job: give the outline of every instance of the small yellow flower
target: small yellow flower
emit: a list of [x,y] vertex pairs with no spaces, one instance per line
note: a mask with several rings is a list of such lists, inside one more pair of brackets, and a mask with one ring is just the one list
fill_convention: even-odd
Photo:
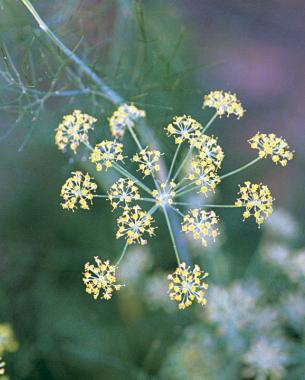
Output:
[[200,135],[202,136],[192,138],[190,141],[190,144],[198,149],[198,158],[200,161],[202,166],[208,166],[213,165],[215,169],[220,169],[221,165],[224,158],[224,154],[221,147],[217,144],[217,140],[214,136]]
[[5,373],[5,368],[6,364],[2,359],[0,356],[0,375],[6,374]]
[[213,164],[207,165],[205,160],[202,160],[199,156],[195,156],[192,161],[191,166],[191,171],[188,177],[189,180],[193,182],[198,186],[200,186],[200,192],[207,196],[209,191],[215,191],[216,186],[221,182],[220,178],[217,173]]
[[113,137],[120,138],[124,136],[126,128],[132,128],[135,126],[135,122],[140,118],[144,118],[146,116],[146,112],[137,108],[137,107],[132,104],[128,105],[124,104],[117,109],[109,119],[109,124],[111,133]]
[[271,195],[270,191],[267,186],[260,184],[251,183],[250,181],[244,182],[244,186],[240,186],[239,197],[235,203],[236,206],[241,207],[245,207],[245,210],[243,214],[244,220],[252,216],[255,218],[257,224],[260,226],[266,218],[272,214],[273,210],[273,199]]
[[122,204],[124,208],[128,208],[128,204],[135,200],[139,200],[140,198],[139,189],[132,180],[121,178],[115,182],[110,188],[108,192],[108,198],[114,210],[115,209]]
[[290,148],[285,139],[281,137],[279,139],[274,133],[268,134],[263,134],[258,132],[257,134],[248,141],[253,149],[257,149],[259,152],[259,158],[267,158],[267,156],[270,156],[273,162],[277,164],[279,163],[283,166],[286,166],[288,161],[293,159],[293,152],[289,150]]
[[6,352],[15,352],[18,348],[18,344],[15,337],[11,324],[7,323],[1,323],[0,326],[0,355],[2,355]]
[[168,135],[171,136],[173,135],[175,138],[175,143],[180,145],[183,141],[187,141],[196,135],[200,134],[200,132],[203,128],[202,125],[190,116],[182,115],[184,116],[176,116],[173,118],[173,122],[168,125],[165,129]]
[[208,285],[203,281],[209,274],[203,272],[197,264],[193,269],[192,269],[183,262],[176,269],[174,273],[168,275],[169,284],[168,286],[169,290],[168,290],[170,299],[178,302],[179,309],[184,309],[190,306],[196,300],[200,305],[205,305],[207,301],[205,297],[205,290],[208,289]]
[[98,120],[93,117],[87,114],[82,114],[80,110],[76,110],[71,114],[63,116],[63,120],[55,130],[56,131],[55,138],[55,142],[59,149],[64,150],[69,144],[71,151],[72,149],[75,154],[78,147],[81,142],[88,143],[88,131],[94,129],[93,124]]
[[174,198],[176,194],[175,190],[176,184],[172,181],[168,183],[165,182],[160,184],[160,192],[156,189],[155,188],[152,192],[153,197],[156,199],[156,204],[160,205],[164,205],[169,204],[169,205],[173,204],[173,198]]
[[92,163],[96,164],[96,170],[101,171],[103,167],[107,170],[109,168],[113,166],[113,162],[118,161],[123,162],[124,158],[123,153],[123,144],[114,141],[105,140],[95,146],[90,156],[90,159]]
[[63,209],[66,209],[74,211],[74,209],[77,209],[77,203],[79,204],[80,208],[84,209],[89,210],[88,202],[92,204],[93,194],[97,189],[97,185],[93,182],[91,182],[91,178],[88,173],[84,175],[81,171],[71,172],[72,176],[67,179],[61,190],[61,194],[60,194],[64,201],[65,202],[61,204]]
[[203,107],[215,108],[217,113],[220,117],[226,114],[228,117],[232,114],[236,115],[238,119],[242,117],[245,111],[240,102],[237,98],[236,95],[229,92],[226,92],[217,90],[211,92],[207,95],[204,96]]
[[217,226],[219,219],[217,215],[216,215],[214,211],[207,212],[203,210],[197,209],[191,209],[188,214],[184,216],[182,227],[182,231],[186,233],[192,233],[195,240],[201,239],[202,246],[207,246],[207,238],[212,237],[215,242],[215,238],[219,235],[219,230]]
[[154,236],[154,230],[155,228],[151,226],[153,219],[151,215],[147,212],[142,210],[140,206],[136,205],[129,209],[124,211],[122,215],[117,219],[118,230],[116,236],[117,239],[124,236],[126,239],[128,244],[138,243],[144,245],[148,242],[142,238],[146,232],[150,236]]
[[83,276],[83,281],[86,287],[86,293],[93,295],[94,300],[95,299],[99,298],[107,300],[111,299],[114,290],[120,290],[123,285],[116,284],[116,271],[117,267],[113,265],[110,265],[109,261],[101,261],[99,257],[96,256],[94,257],[96,265],[88,263],[85,264]]
[[132,161],[133,161],[139,164],[139,171],[140,171],[144,174],[144,178],[149,175],[152,175],[160,170],[159,161],[161,154],[159,151],[155,150],[149,150],[147,146],[146,148],[142,150],[138,153],[133,156]]

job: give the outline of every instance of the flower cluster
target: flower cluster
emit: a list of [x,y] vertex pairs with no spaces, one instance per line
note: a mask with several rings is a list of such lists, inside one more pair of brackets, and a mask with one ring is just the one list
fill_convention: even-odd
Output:
[[288,149],[290,149],[285,139],[277,137],[274,133],[268,134],[258,133],[255,136],[248,140],[249,144],[250,144],[251,148],[259,150],[259,158],[266,158],[270,156],[273,162],[277,164],[279,163],[283,166],[286,166],[288,161],[293,159],[293,152]]
[[172,182],[161,182],[159,190],[155,189],[152,192],[153,197],[156,199],[156,204],[159,205],[163,205],[167,204],[171,205],[173,204],[173,200],[176,194],[175,189],[176,185],[175,182],[171,181]]
[[[56,140],[62,150],[70,143],[71,149],[75,152],[79,144],[83,143],[89,150],[89,159],[95,166],[97,171],[110,168],[123,176],[111,185],[106,194],[94,194],[98,187],[90,176],[79,171],[74,172],[62,187],[61,194],[64,201],[61,207],[74,211],[78,206],[87,210],[94,197],[107,199],[114,210],[120,210],[122,214],[117,217],[117,226],[116,239],[126,239],[121,258],[124,257],[128,246],[137,243],[141,245],[147,244],[146,237],[155,235],[155,228],[152,214],[159,209],[164,214],[165,220],[179,266],[173,274],[169,276],[170,282],[169,297],[177,301],[180,309],[190,306],[194,300],[201,304],[207,302],[204,296],[207,285],[202,281],[206,276],[197,265],[192,269],[185,263],[180,264],[179,247],[176,241],[175,231],[177,224],[167,212],[172,211],[180,219],[182,232],[201,242],[204,247],[219,235],[218,223],[219,219],[212,206],[228,208],[237,207],[243,208],[243,216],[244,220],[253,216],[259,227],[272,212],[273,199],[267,186],[246,181],[240,188],[238,198],[235,203],[227,205],[206,205],[212,211],[205,211],[201,205],[196,206],[196,196],[193,202],[180,201],[181,197],[190,192],[203,194],[207,196],[216,189],[221,180],[239,172],[260,160],[256,159],[230,172],[220,176],[224,154],[216,136],[205,134],[217,117],[235,115],[239,119],[245,111],[234,93],[219,91],[213,91],[204,97],[203,106],[215,108],[216,112],[205,126],[190,116],[176,116],[165,128],[167,135],[173,137],[176,145],[176,150],[172,159],[165,157],[171,163],[167,173],[162,152],[149,146],[143,147],[134,127],[139,119],[145,117],[145,112],[132,105],[122,104],[109,119],[110,130],[115,140],[104,140],[94,146],[89,143],[88,130],[93,129],[95,119],[78,111],[64,117],[64,121],[56,130]],[[267,135],[259,133],[250,140],[251,147],[259,150],[259,158],[270,156],[273,161],[284,166],[293,156],[286,141],[271,134]],[[103,298],[108,299],[113,290],[117,289],[109,279],[115,278],[110,268],[115,268],[106,263],[100,264],[110,276],[102,275],[102,280],[93,279],[86,282],[87,290],[97,298],[100,289],[104,289]],[[127,129],[137,145],[137,151],[134,152],[130,161],[137,163],[137,171],[144,175],[142,180],[135,175],[129,172],[129,167],[124,163],[123,144],[117,140],[123,137]],[[140,202],[150,202],[151,207],[147,212]],[[105,281],[111,284],[105,291]],[[64,129],[68,137],[62,138]],[[178,153],[186,155],[180,158]],[[150,175],[150,181],[145,180]],[[87,268],[93,268],[87,264]]]
[[201,134],[201,130],[203,129],[202,125],[190,116],[182,115],[184,116],[175,116],[172,122],[165,129],[168,135],[171,136],[173,135],[175,138],[175,144],[180,144],[185,141],[190,141],[197,136]]
[[124,211],[122,215],[117,219],[118,229],[116,235],[117,239],[124,236],[126,239],[128,244],[141,243],[139,244],[144,245],[148,242],[142,237],[146,233],[150,236],[154,236],[154,227],[152,227],[153,217],[147,212],[142,210],[140,206],[136,205],[129,209]]
[[143,149],[138,153],[133,156],[132,161],[133,161],[139,164],[139,171],[140,171],[144,174],[144,178],[149,175],[153,175],[154,174],[160,170],[160,167],[159,162],[161,154],[159,151],[155,150],[151,150],[147,147]]
[[124,157],[123,154],[123,144],[114,141],[105,140],[95,146],[90,156],[90,159],[92,163],[96,164],[96,170],[101,171],[103,167],[107,170],[108,168],[112,167],[113,163],[119,161],[123,162]]
[[219,235],[219,231],[217,227],[218,222],[219,218],[214,211],[206,212],[208,211],[197,209],[191,209],[188,214],[184,216],[182,227],[182,231],[186,233],[191,233],[196,241],[200,239],[203,246],[207,246],[207,238],[211,238],[215,240],[215,238]]
[[206,160],[202,160],[198,154],[192,159],[191,166],[191,170],[188,179],[193,182],[199,187],[199,191],[205,195],[210,191],[214,192],[216,187],[221,181],[215,169],[213,164],[209,165],[206,165]]
[[85,264],[83,276],[83,281],[86,287],[86,292],[92,295],[94,299],[100,298],[107,300],[111,299],[114,290],[120,290],[123,285],[116,284],[116,266],[110,264],[108,260],[103,262],[96,256],[94,257],[96,265],[88,263]]
[[10,323],[0,323],[0,356],[1,356],[6,352],[15,352],[18,348],[18,344],[15,338],[14,332]]
[[144,118],[146,116],[146,112],[137,108],[137,107],[132,104],[128,105],[124,104],[117,109],[109,119],[109,124],[112,135],[117,138],[121,138],[124,136],[126,128],[132,128],[135,126],[135,122],[140,118]]
[[204,97],[203,107],[215,108],[217,113],[220,117],[226,114],[228,117],[232,114],[237,116],[238,119],[242,117],[245,111],[240,102],[237,98],[236,95],[229,92],[226,92],[217,90],[211,92]]
[[88,173],[84,175],[81,171],[71,172],[72,176],[67,179],[61,190],[61,196],[64,201],[61,205],[62,205],[63,209],[73,210],[77,208],[77,202],[82,209],[89,210],[88,201],[92,204],[93,194],[97,190],[97,185],[91,181],[91,178]]
[[240,192],[239,190],[240,197],[235,204],[238,207],[245,207],[245,210],[243,214],[244,219],[246,219],[253,215],[258,225],[262,224],[265,219],[270,216],[273,210],[273,199],[270,193],[270,191],[266,185],[252,183],[248,181],[244,183],[244,186],[240,186]]
[[125,178],[125,179],[121,178],[115,182],[110,188],[108,192],[108,198],[114,210],[119,206],[121,206],[125,209],[128,209],[128,206],[132,201],[140,199],[140,194],[138,188],[132,180]]
[[190,144],[198,149],[198,154],[197,158],[200,162],[201,166],[208,167],[212,170],[216,171],[220,168],[224,158],[224,154],[222,149],[217,143],[217,139],[213,136],[201,135],[201,136],[194,138],[190,140]]
[[184,309],[190,306],[196,300],[198,304],[205,305],[207,301],[205,297],[205,291],[209,286],[203,281],[209,274],[203,272],[197,264],[193,269],[192,269],[183,262],[176,269],[174,273],[168,275],[169,285],[168,284],[169,291],[169,295],[170,299],[177,301],[179,309]]
[[76,110],[71,114],[63,116],[63,121],[59,125],[56,130],[55,138],[55,142],[59,149],[63,150],[69,145],[71,149],[75,154],[80,142],[87,143],[88,141],[88,132],[93,129],[93,125],[97,120],[93,117],[87,114],[83,114],[80,110]]

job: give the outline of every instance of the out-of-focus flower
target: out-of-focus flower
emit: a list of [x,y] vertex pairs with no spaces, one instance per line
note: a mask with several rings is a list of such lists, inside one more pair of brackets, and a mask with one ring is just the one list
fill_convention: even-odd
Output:
[[281,209],[276,209],[278,210],[274,210],[273,214],[269,217],[265,226],[265,229],[273,235],[278,237],[282,239],[293,239],[298,235],[299,231],[299,225],[295,219],[290,213],[285,210]]
[[133,201],[140,199],[140,194],[138,188],[132,180],[121,178],[115,182],[110,188],[108,192],[108,198],[114,210],[119,206],[121,206],[124,208],[128,208],[128,205]]
[[150,236],[154,236],[154,229],[155,229],[152,225],[153,219],[149,212],[143,211],[140,206],[136,205],[129,209],[124,211],[122,215],[117,219],[118,228],[116,236],[117,239],[124,236],[126,239],[128,244],[138,243],[144,245],[148,242],[142,238],[146,232]]
[[253,149],[257,149],[259,152],[259,158],[266,158],[270,156],[273,162],[277,164],[279,163],[283,166],[286,166],[288,161],[293,159],[293,152],[289,150],[289,146],[286,141],[282,137],[278,138],[274,133],[268,134],[258,133],[248,141]]
[[3,375],[5,372],[5,368],[6,364],[2,359],[0,356],[0,375]]
[[144,289],[144,299],[148,307],[154,310],[160,308],[168,312],[170,312],[174,310],[173,304],[170,300],[167,295],[167,290],[166,275],[163,273],[156,272],[146,278]]
[[237,116],[238,119],[242,117],[245,111],[240,102],[237,98],[236,95],[229,92],[226,92],[217,90],[211,92],[207,95],[204,96],[203,107],[215,108],[217,113],[220,117],[227,114],[228,118],[232,114]]
[[107,170],[109,168],[113,166],[113,162],[119,161],[123,162],[124,158],[123,153],[123,144],[122,144],[115,141],[105,140],[100,143],[96,145],[90,155],[90,161],[96,165],[96,170],[101,171],[103,167]]
[[125,282],[128,282],[128,290],[132,290],[132,286],[137,284],[140,280],[142,282],[142,277],[147,275],[147,271],[151,268],[152,264],[152,259],[147,247],[139,246],[135,246],[128,249],[128,254],[120,264],[117,272],[119,277]]
[[216,324],[221,333],[227,334],[231,336],[247,328],[247,326],[252,325],[252,316],[255,315],[256,305],[260,292],[256,285],[243,284],[237,281],[227,288],[215,285],[209,290],[209,303],[207,307],[208,316],[209,320]]
[[184,216],[182,224],[182,231],[186,233],[192,233],[195,240],[200,239],[203,246],[207,246],[207,238],[212,237],[215,241],[215,238],[219,235],[219,231],[217,227],[218,222],[219,218],[214,211],[206,212],[208,211],[197,209],[190,209],[188,214]]
[[161,154],[159,151],[155,150],[149,150],[147,146],[146,148],[142,150],[138,153],[133,156],[132,161],[133,161],[139,164],[139,170],[144,174],[144,178],[149,175],[151,175],[160,170],[159,161]]
[[174,273],[168,275],[169,285],[168,284],[169,291],[169,295],[170,299],[178,302],[179,309],[184,309],[190,306],[195,301],[201,305],[205,305],[207,301],[205,297],[205,292],[208,288],[208,284],[203,281],[208,275],[208,273],[203,272],[197,264],[193,269],[189,266],[188,266],[183,261],[176,269]]
[[107,300],[111,299],[114,290],[120,290],[123,285],[116,284],[116,271],[117,267],[113,265],[110,265],[109,261],[101,261],[99,257],[96,256],[94,257],[96,265],[88,263],[85,264],[83,276],[83,281],[86,287],[86,292],[92,295],[94,299],[99,298]]
[[263,380],[271,379],[269,380],[282,379],[284,376],[286,371],[285,366],[288,361],[288,355],[286,345],[283,340],[276,338],[270,338],[265,336],[261,336],[252,344],[249,351],[244,354],[243,361],[247,368],[244,372],[245,377],[248,377],[252,379]]
[[258,225],[262,224],[267,217],[270,216],[273,211],[273,199],[271,195],[270,191],[267,186],[260,184],[251,183],[250,181],[246,181],[243,186],[240,186],[239,194],[240,196],[235,203],[236,207],[245,207],[246,209],[243,214],[244,220],[252,216],[254,217]]
[[110,129],[112,136],[120,138],[124,136],[126,128],[133,128],[137,120],[146,116],[146,112],[137,108],[134,104],[126,105],[128,104],[123,104],[117,109],[109,119],[109,123]]
[[220,374],[219,369],[222,368],[223,363],[215,344],[215,337],[209,336],[209,332],[197,326],[191,326],[185,330],[181,338],[168,349],[168,354],[164,361],[160,374],[160,380],[213,380],[218,379]]
[[305,295],[299,291],[284,296],[282,299],[281,306],[284,316],[287,322],[296,330],[301,331],[305,328]]
[[63,120],[55,130],[56,131],[55,138],[55,142],[59,149],[63,150],[69,145],[71,150],[75,153],[78,147],[81,142],[88,143],[88,132],[93,129],[94,129],[93,124],[98,120],[93,117],[87,114],[83,114],[80,110],[76,110],[71,114],[63,116]]
[[204,167],[208,167],[210,168],[212,164],[213,166],[212,170],[216,170],[220,168],[224,158],[224,154],[221,147],[217,144],[217,140],[214,136],[200,135],[202,136],[192,138],[189,143],[194,146],[198,149],[198,162],[200,159],[200,164]]
[[97,189],[97,185],[91,181],[92,178],[87,174],[83,174],[81,171],[71,172],[72,176],[67,179],[61,190],[61,194],[60,194],[64,201],[61,205],[65,209],[72,210],[77,209],[77,202],[81,208],[88,210],[89,208],[88,201],[92,204],[93,194]]
[[0,353],[1,357],[5,352],[15,352],[18,348],[18,343],[16,340],[11,324],[7,323],[1,323],[0,326]]
[[173,202],[173,199],[176,194],[175,190],[176,184],[172,181],[170,182],[165,182],[161,183],[160,187],[160,191],[156,189],[155,188],[152,192],[153,197],[156,199],[156,204],[160,205],[164,205],[169,204],[170,206]]
[[192,160],[191,165],[191,171],[189,175],[188,174],[188,179],[198,186],[200,186],[200,192],[207,196],[209,191],[215,191],[216,186],[220,183],[220,178],[217,174],[214,168],[213,164],[206,166],[206,164],[201,160],[199,156],[195,156]]
[[168,135],[171,136],[173,135],[175,138],[175,143],[180,144],[185,141],[189,141],[193,138],[199,133],[199,136],[202,129],[203,129],[202,125],[190,116],[182,115],[184,116],[175,116],[172,122],[165,129]]

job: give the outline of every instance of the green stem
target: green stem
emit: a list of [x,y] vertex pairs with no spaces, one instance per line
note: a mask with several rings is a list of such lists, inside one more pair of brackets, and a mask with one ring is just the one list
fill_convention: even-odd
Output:
[[144,149],[143,148],[138,138],[133,129],[134,128],[132,128],[128,126],[128,129],[137,146],[140,151]]
[[[149,202],[151,203],[155,203],[156,201],[156,200],[152,198],[148,198],[142,197],[137,200]],[[109,198],[109,196],[107,195],[100,195],[97,194],[93,195],[93,197],[100,198]],[[122,197],[119,196],[118,196],[111,197],[114,199],[118,199]]]
[[186,185],[185,185],[179,189],[176,193],[176,195],[180,195],[181,192],[187,188],[193,185],[195,185],[193,184],[197,181],[192,181],[194,182],[189,183]]
[[178,209],[170,205],[170,208],[180,215],[180,216],[184,217],[184,214]]
[[168,183],[170,179],[171,175],[172,172],[178,155],[181,145],[182,144],[179,144],[176,149],[173,159],[171,163],[170,169],[168,173],[167,180],[166,178],[166,183]]
[[[206,208],[204,207],[211,208],[238,208],[243,207],[245,206],[230,205],[212,204],[204,204],[201,206],[199,207]],[[192,204],[187,202],[174,202],[171,204],[175,205],[188,206],[192,206]]]
[[80,67],[83,72],[94,82],[99,86],[101,90],[112,103],[117,105],[123,103],[123,98],[110,88],[92,69],[88,66],[76,55],[59,40],[57,36],[53,33],[42,19],[33,6],[29,0],[20,0],[23,4],[29,11],[32,15],[42,30],[61,51],[73,62]]
[[202,133],[204,134],[209,128],[214,121],[218,115],[217,112],[216,112],[206,125],[204,128]]
[[123,259],[126,253],[128,245],[127,241],[123,249],[122,253],[119,258],[115,264],[115,266],[118,266]]
[[179,266],[181,263],[177,247],[175,239],[172,228],[170,222],[168,214],[166,209],[166,205],[165,207],[164,205],[163,210],[165,217],[166,221],[169,231],[172,242],[172,243],[176,257]]
[[192,145],[189,150],[187,154],[182,162],[179,167],[177,171],[172,180],[175,181],[175,180],[178,176],[186,163],[191,155],[194,147]]
[[230,172],[220,177],[222,179],[226,178],[230,176],[240,172],[245,169],[249,167],[257,162],[262,158],[258,157],[257,158],[246,164],[241,167]]
[[178,193],[175,197],[179,197],[190,192],[195,190],[199,188],[200,186],[201,185],[197,186],[197,185],[194,187],[190,188]]
[[129,172],[121,166],[116,162],[114,162],[112,167],[116,170],[121,174],[126,177],[131,179],[144,190],[151,195],[152,191],[143,183],[135,177]]

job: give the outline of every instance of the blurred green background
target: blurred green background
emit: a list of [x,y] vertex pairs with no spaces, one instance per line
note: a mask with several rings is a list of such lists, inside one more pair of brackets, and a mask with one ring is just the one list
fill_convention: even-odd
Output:
[[[202,96],[214,89],[230,90],[237,93],[247,111],[241,120],[223,118],[215,123],[212,132],[217,135],[226,155],[223,172],[231,170],[255,158],[246,141],[258,131],[283,135],[296,153],[295,158],[286,168],[276,167],[268,160],[222,183],[216,195],[217,202],[233,203],[239,184],[247,178],[267,184],[276,200],[275,209],[281,210],[268,225],[258,230],[254,223],[243,223],[239,210],[219,213],[223,222],[221,240],[208,250],[188,242],[193,258],[208,272],[212,301],[213,285],[227,294],[230,304],[226,309],[223,292],[215,295],[220,316],[196,306],[184,311],[174,310],[163,295],[166,272],[175,268],[175,258],[162,221],[158,222],[158,233],[145,250],[130,252],[124,275],[130,285],[116,294],[110,302],[95,301],[85,293],[81,279],[83,264],[95,255],[114,261],[121,251],[121,243],[115,240],[115,220],[107,202],[100,201],[88,212],[68,213],[61,209],[59,195],[61,186],[71,171],[87,165],[80,153],[76,158],[58,151],[54,143],[54,130],[64,115],[78,108],[97,117],[102,128],[95,133],[97,140],[108,134],[107,119],[115,108],[108,100],[93,94],[43,97],[49,89],[63,91],[90,87],[94,91],[94,84],[54,46],[39,28],[20,1],[0,0],[1,85],[0,94],[1,161],[0,264],[0,323],[11,323],[19,346],[18,351],[4,353],[9,379],[208,379],[304,379],[305,260],[302,255],[304,243],[304,163],[304,73],[304,2],[296,0],[248,1],[127,1],[96,0],[32,1],[38,12],[60,39],[125,98],[147,111],[148,123],[166,151],[165,159],[169,162],[175,148],[162,129],[174,115],[189,114],[204,123],[210,114],[201,110]],[[283,360],[285,370],[267,372],[262,375],[247,370],[247,361],[243,356],[257,337],[283,341],[287,359]],[[287,314],[285,299],[297,294],[299,298],[291,303],[298,308],[300,317],[297,322]],[[252,288],[247,282],[254,283],[260,290],[247,295],[233,289],[231,284],[238,284],[244,292]],[[249,308],[240,311],[237,303],[246,304],[244,297],[250,297]],[[254,330],[236,321],[249,319]],[[112,183],[113,176],[104,177],[105,187]],[[221,325],[232,318],[230,330]],[[284,249],[287,261],[280,265]],[[131,140],[126,140],[127,151],[131,150]],[[273,369],[278,365],[270,360]]]

